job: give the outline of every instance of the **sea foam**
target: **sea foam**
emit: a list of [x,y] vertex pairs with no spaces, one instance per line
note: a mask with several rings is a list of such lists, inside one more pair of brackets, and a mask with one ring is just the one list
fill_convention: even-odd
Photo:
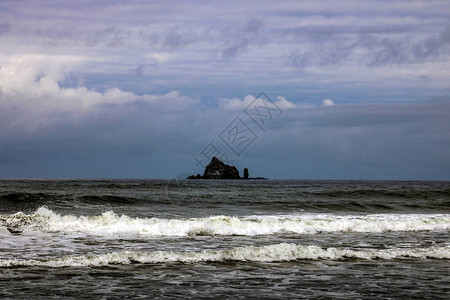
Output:
[[42,266],[47,267],[71,267],[102,266],[137,263],[149,264],[162,263],[187,263],[236,261],[241,262],[274,262],[308,260],[342,260],[346,259],[379,260],[412,259],[416,260],[431,259],[450,259],[450,246],[425,248],[407,248],[373,249],[358,250],[334,248],[323,248],[313,245],[305,246],[288,243],[280,243],[260,247],[246,246],[225,250],[189,252],[165,251],[141,252],[116,252],[96,255],[74,256],[67,256],[42,260],[30,260],[10,259],[0,260],[0,267]]
[[437,231],[450,229],[450,214],[388,214],[354,215],[314,214],[250,216],[243,217],[225,216],[213,216],[202,218],[186,218],[174,219],[152,218],[134,218],[124,215],[119,215],[111,211],[95,216],[60,215],[45,207],[41,207],[33,214],[28,215],[20,212],[15,214],[0,216],[0,225],[19,230],[33,230],[49,232],[55,232],[72,233],[76,232],[94,235],[126,235],[157,236],[184,236],[207,235],[239,235],[246,236],[267,235],[283,233],[312,234],[323,232],[347,232],[376,233],[392,231]]

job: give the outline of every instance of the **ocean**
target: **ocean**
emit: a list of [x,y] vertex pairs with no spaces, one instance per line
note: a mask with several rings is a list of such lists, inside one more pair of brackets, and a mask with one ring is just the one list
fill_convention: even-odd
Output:
[[210,298],[381,299],[415,298],[420,299],[450,299],[450,182],[372,181],[233,180],[0,180],[0,298],[37,299],[75,298],[80,299]]

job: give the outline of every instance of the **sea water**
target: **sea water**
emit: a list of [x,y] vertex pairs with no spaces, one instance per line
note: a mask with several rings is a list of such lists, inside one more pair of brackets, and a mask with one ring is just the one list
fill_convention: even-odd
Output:
[[0,297],[5,298],[165,298],[241,297],[258,298],[329,298],[342,299],[411,298],[450,299],[450,183],[444,182],[249,180],[190,180],[186,181],[146,180],[0,180]]

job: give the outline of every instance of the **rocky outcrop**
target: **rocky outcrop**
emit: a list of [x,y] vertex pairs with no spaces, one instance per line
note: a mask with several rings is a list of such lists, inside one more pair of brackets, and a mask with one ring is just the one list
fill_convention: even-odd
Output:
[[244,179],[249,179],[249,173],[247,168],[244,168]]
[[203,177],[199,174],[195,175],[191,175],[186,178],[188,179],[200,179]]
[[224,163],[217,158],[213,157],[210,163],[206,167],[203,175],[198,174],[189,176],[187,179],[267,179],[262,177],[252,178],[249,177],[249,172],[247,168],[244,169],[244,176],[240,178],[239,172],[235,166],[231,166]]
[[189,176],[187,179],[241,179],[239,172],[235,166],[231,166],[224,163],[217,158],[213,157],[210,163],[206,167],[203,175],[198,174]]
[[231,166],[224,163],[217,158],[213,157],[210,163],[206,166],[202,179],[240,179],[240,177],[239,172],[235,166]]

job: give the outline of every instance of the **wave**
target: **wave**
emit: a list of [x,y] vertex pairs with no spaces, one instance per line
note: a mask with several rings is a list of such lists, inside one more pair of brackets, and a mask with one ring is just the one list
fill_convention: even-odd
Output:
[[[172,185],[167,182],[155,182],[85,181],[75,182],[55,181],[47,182],[43,181],[35,186],[28,183],[23,192],[18,192],[18,188],[13,186],[9,189],[0,193],[0,200],[2,211],[23,211],[29,213],[42,206],[48,206],[56,208],[72,208],[108,205],[112,207],[134,205],[159,205],[199,207],[209,206],[211,203],[223,205],[238,205],[256,207],[271,210],[291,208],[295,210],[322,212],[350,211],[371,213],[390,212],[434,211],[438,212],[450,212],[450,189],[444,183],[412,183],[388,182],[382,183],[368,182],[364,183],[348,182],[340,184],[329,182],[322,182],[316,185],[309,183],[296,182],[293,186],[289,181],[274,184],[269,181],[264,183],[253,183],[245,187],[238,198],[228,193],[217,193],[217,189],[211,186],[215,182],[203,182],[200,189],[199,182],[185,185]],[[228,182],[220,184],[230,184],[231,190],[243,188]]]
[[195,252],[167,251],[139,252],[116,252],[104,254],[77,256],[67,256],[42,260],[32,260],[10,259],[0,260],[0,267],[21,267],[26,266],[59,267],[96,267],[137,263],[147,264],[164,263],[187,263],[210,262],[275,262],[309,260],[340,260],[351,259],[374,260],[417,259],[450,259],[450,246],[426,248],[402,248],[380,249],[358,250],[334,248],[323,248],[313,245],[305,246],[288,243],[281,243],[258,247],[251,246],[241,247],[225,250],[207,250]]
[[27,211],[31,211],[49,203],[54,202],[57,200],[54,195],[47,194],[43,193],[11,193],[9,194],[0,195],[0,201],[2,208],[14,209]]
[[71,202],[79,203],[94,204],[92,205],[101,204],[133,204],[137,199],[135,198],[110,195],[62,195],[47,193],[10,193],[6,194],[0,195],[0,201],[6,206],[13,207],[19,205],[26,205],[30,206],[35,205],[42,205],[50,203],[55,204],[61,204],[70,205]]
[[33,214],[28,215],[21,212],[10,215],[0,215],[0,224],[15,232],[30,230],[70,233],[77,232],[94,235],[126,235],[159,236],[185,236],[208,235],[236,235],[249,236],[279,234],[284,233],[313,234],[321,232],[346,232],[375,233],[394,231],[437,231],[450,229],[450,214],[392,214],[354,215],[313,214],[286,215],[282,216],[274,215],[238,217],[228,216],[213,216],[202,218],[170,219],[152,218],[134,218],[124,215],[119,216],[111,210],[97,216],[86,216],[60,215],[45,207],[41,207]]

